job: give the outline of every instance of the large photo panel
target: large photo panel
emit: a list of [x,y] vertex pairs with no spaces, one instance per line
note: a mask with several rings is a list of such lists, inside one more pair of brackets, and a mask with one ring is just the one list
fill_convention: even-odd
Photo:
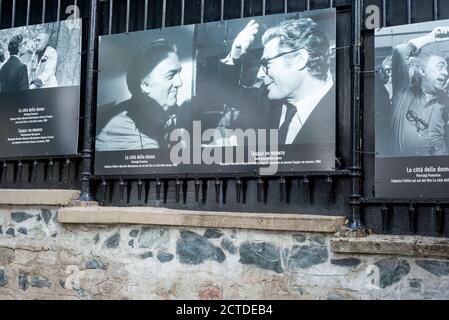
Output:
[[334,9],[300,13],[282,14],[176,27],[100,37],[95,175],[135,175],[170,174],[177,175],[214,174],[273,174],[285,172],[335,171],[335,68],[336,18]]
[[0,30],[0,159],[48,156],[64,156],[76,154],[78,145],[81,63],[81,19],[72,20]]
[[375,84],[376,128],[376,196],[382,198],[449,198],[449,68],[449,20],[444,20],[386,28],[376,31],[375,39],[376,59],[375,63],[377,72]]

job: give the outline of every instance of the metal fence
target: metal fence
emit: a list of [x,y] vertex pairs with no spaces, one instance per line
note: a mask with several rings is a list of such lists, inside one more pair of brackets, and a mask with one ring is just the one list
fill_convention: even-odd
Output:
[[[346,215],[353,228],[367,227],[383,233],[449,236],[449,226],[443,222],[448,201],[405,199],[394,201],[374,198],[374,99],[372,91],[374,84],[374,31],[365,28],[365,8],[371,4],[380,7],[382,26],[386,26],[449,18],[449,0],[373,0],[369,1],[355,0],[148,0],[0,0],[1,28],[56,21],[66,18],[75,12],[66,9],[71,5],[78,5],[83,23],[82,104],[80,119],[80,153],[75,157],[51,159],[19,159],[2,162],[1,188],[78,188],[82,189],[82,201],[96,200],[105,205],[128,206],[162,206],[181,209],[338,215]],[[337,170],[332,172],[305,172],[267,178],[243,176],[175,176],[109,177],[93,176],[93,160],[96,96],[97,40],[102,35],[261,15],[328,8],[337,8]]]

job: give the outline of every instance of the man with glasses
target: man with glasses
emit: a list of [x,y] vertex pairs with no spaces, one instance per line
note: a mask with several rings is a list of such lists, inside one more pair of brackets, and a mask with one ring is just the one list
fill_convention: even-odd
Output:
[[438,27],[428,34],[424,36],[410,40],[406,43],[398,45],[394,49],[392,63],[393,107],[392,130],[393,128],[392,151],[394,155],[403,156],[428,156],[449,155],[449,151],[445,135],[447,130],[448,116],[448,97],[443,94],[449,77],[447,62],[444,58],[436,54],[421,53],[421,49],[437,42],[449,40],[449,27]]
[[[330,44],[326,33],[310,18],[287,20],[267,30],[262,36],[263,52],[260,62],[257,78],[263,83],[270,106],[267,110],[262,108],[261,112],[266,112],[266,127],[270,129],[278,129],[279,145],[326,143],[335,143],[335,91],[332,76],[329,70],[330,66]],[[244,30],[235,39],[230,55],[221,62],[227,64],[232,64],[240,59],[247,51],[258,31],[258,24],[251,20]]]

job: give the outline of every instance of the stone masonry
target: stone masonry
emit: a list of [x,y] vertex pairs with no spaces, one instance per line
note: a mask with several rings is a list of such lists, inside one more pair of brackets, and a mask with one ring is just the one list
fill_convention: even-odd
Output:
[[449,261],[442,259],[394,256],[347,254],[334,254],[330,248],[331,235],[306,233],[276,232],[245,230],[139,226],[135,225],[60,225],[57,218],[58,208],[2,207],[0,211],[0,299],[280,299],[449,299]]

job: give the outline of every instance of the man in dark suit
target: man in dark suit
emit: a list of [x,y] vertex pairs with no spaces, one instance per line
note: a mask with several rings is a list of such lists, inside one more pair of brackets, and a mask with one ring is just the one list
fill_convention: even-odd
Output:
[[19,50],[20,45],[23,39],[23,36],[19,34],[11,38],[8,45],[8,49],[10,54],[10,58],[2,67],[0,71],[0,80],[1,92],[28,90],[29,88],[28,75],[27,66],[21,62],[18,56]]
[[[311,18],[287,20],[274,27],[267,30],[262,37],[262,41],[264,48],[257,77],[264,84],[266,103],[258,102],[262,112],[266,114],[266,129],[278,129],[279,145],[300,144],[335,144],[335,88],[330,70],[330,44],[326,33]],[[228,66],[237,65],[252,43],[258,31],[258,24],[252,19],[234,41],[231,52],[222,62]],[[258,101],[262,98],[259,94]]]

